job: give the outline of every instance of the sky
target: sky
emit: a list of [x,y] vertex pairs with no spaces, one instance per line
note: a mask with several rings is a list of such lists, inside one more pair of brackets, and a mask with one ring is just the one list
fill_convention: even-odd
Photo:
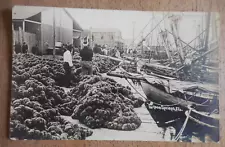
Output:
[[[115,28],[120,30],[122,34],[122,37],[127,45],[131,44],[134,37],[134,39],[136,44],[142,40],[142,36],[145,37],[148,35],[147,39],[146,39],[149,44],[149,41],[151,45],[159,45],[157,40],[159,31],[164,30],[165,28],[171,31],[170,25],[171,21],[168,17],[172,14],[176,14],[182,16],[179,25],[179,34],[180,38],[186,42],[190,42],[191,40],[195,38],[200,31],[198,31],[197,27],[200,23],[202,29],[201,31],[205,28],[206,18],[207,13],[199,12],[159,12],[142,11],[114,10],[92,9],[70,8],[66,8],[83,29],[98,28]],[[41,8],[45,9],[49,7],[33,7],[21,6],[19,10],[15,9],[12,10],[17,11],[18,15],[24,11],[23,15],[28,13],[35,13],[37,8],[39,10]],[[169,37],[171,41],[174,41],[171,34]],[[159,23],[162,19],[163,21]],[[48,17],[51,19],[51,16]]]
[[126,40],[131,43],[133,39],[133,32],[134,34],[134,39],[137,44],[141,39],[142,34],[141,32],[147,23],[149,25],[144,29],[143,34],[144,38],[162,19],[164,20],[160,23],[160,27],[158,27],[148,36],[152,36],[153,44],[156,44],[157,40],[156,37],[159,31],[160,30],[166,28],[171,31],[169,26],[170,22],[167,16],[174,13],[182,16],[180,23],[180,30],[179,34],[182,39],[187,42],[191,41],[196,35],[197,26],[203,22],[205,23],[206,20],[204,20],[206,13],[200,12],[182,12],[178,13],[158,12],[142,11],[114,10],[80,9],[74,9],[68,8],[68,10],[83,29],[98,28],[116,28],[120,30],[122,34],[122,38]]

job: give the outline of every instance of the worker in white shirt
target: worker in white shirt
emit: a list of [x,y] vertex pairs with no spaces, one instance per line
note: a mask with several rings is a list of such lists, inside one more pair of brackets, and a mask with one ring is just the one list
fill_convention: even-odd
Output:
[[65,72],[65,76],[64,81],[65,87],[69,88],[68,87],[70,86],[71,76],[72,78],[71,70],[73,66],[72,59],[72,55],[70,49],[71,48],[66,47],[66,51],[64,52],[63,57],[64,64],[63,64]]
[[108,50],[105,48],[103,48],[102,53],[103,51],[103,55],[108,55]]

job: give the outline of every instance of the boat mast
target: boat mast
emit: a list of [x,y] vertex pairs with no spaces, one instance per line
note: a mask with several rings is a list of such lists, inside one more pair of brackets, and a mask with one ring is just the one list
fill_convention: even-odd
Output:
[[133,50],[134,49],[135,43],[134,44],[135,40],[134,38],[135,26],[135,22],[134,21],[132,22],[133,26],[133,33],[132,46]]
[[[206,22],[206,35],[204,47],[205,52],[207,52],[208,48],[209,37],[210,27],[210,26],[211,12],[208,12],[208,14]],[[206,55],[203,59],[203,65],[205,65],[206,59]]]
[[168,58],[172,64],[174,62],[169,50],[168,36],[168,32],[166,31],[162,31],[162,29],[160,33],[161,35],[162,41],[164,44],[167,56],[168,56]]
[[178,24],[181,19],[182,18],[177,15],[173,15],[175,14],[172,15],[168,17],[171,19],[171,24],[170,24],[172,32],[172,34],[174,38],[175,43],[179,56],[182,66],[183,65],[184,59],[184,54],[181,44],[179,37],[178,26],[180,24]]
[[218,36],[217,31],[216,18],[216,14],[214,12],[212,15],[212,37],[214,40],[212,41],[214,41],[218,39],[218,37],[217,34]]
[[141,47],[141,53],[143,59],[144,48],[143,45],[144,45],[144,41],[143,32],[142,33],[142,39],[143,41],[141,45],[142,49]]
[[175,43],[177,49],[181,64],[183,65],[184,61],[184,54],[183,50],[181,46],[181,43],[179,39],[178,24],[181,19],[178,15],[174,15],[174,14],[168,17],[171,19],[171,23],[170,25],[172,32],[172,33]]

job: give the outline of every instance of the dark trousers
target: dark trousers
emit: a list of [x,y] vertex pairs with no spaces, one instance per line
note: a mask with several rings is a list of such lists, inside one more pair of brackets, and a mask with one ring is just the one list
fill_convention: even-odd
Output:
[[21,49],[17,47],[15,47],[15,50],[16,54],[20,53],[21,51]]
[[81,61],[82,73],[84,75],[92,75],[93,74],[92,61]]
[[72,76],[71,71],[71,67],[70,67],[68,62],[64,62],[63,66],[64,66],[65,73],[63,83],[65,84],[62,84],[66,87],[69,87],[70,85],[71,78]]

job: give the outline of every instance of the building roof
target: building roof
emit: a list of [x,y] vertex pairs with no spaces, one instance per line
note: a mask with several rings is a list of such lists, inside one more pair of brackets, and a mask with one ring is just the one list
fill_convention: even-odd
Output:
[[77,30],[83,31],[82,27],[81,27],[73,17],[69,12],[70,11],[65,10],[67,9],[65,7],[64,10],[67,14],[73,21],[73,28]]
[[[12,19],[26,19],[39,13],[48,9],[51,9],[51,7],[45,7],[29,6],[14,6],[12,12],[13,10],[12,15]],[[72,19],[73,23],[73,27],[74,29],[82,31],[83,29],[81,27],[68,11],[64,8],[63,9],[68,16]]]
[[43,11],[49,8],[46,7],[42,7],[28,6],[14,6],[12,10],[12,19],[26,19]]

